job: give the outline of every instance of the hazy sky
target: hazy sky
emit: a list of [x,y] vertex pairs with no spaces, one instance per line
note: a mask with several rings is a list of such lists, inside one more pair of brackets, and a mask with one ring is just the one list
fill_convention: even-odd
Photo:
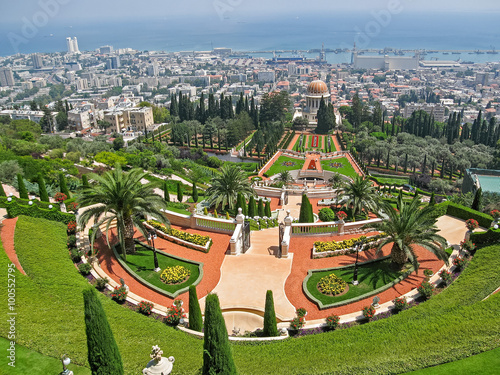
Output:
[[[325,12],[340,13],[348,11],[355,11],[365,15],[372,11],[386,9],[392,6],[406,13],[413,12],[496,12],[500,12],[500,6],[498,0],[379,0],[337,1],[313,0],[161,0],[43,0],[0,0],[0,21],[4,24],[20,24],[24,17],[30,20],[42,11],[49,15],[50,22],[63,23],[76,23],[107,20],[111,21],[134,17],[145,19],[151,18],[188,17],[194,16],[203,17],[208,21],[216,18],[244,20],[259,17],[278,17],[285,14],[300,17],[301,14],[318,12],[324,14]],[[42,4],[52,4],[51,8]]]

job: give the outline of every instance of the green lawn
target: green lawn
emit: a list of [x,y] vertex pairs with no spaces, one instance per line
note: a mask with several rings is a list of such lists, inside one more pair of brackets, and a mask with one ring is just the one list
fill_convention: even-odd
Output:
[[142,246],[138,245],[136,247],[136,254],[127,254],[127,259],[125,263],[141,278],[153,285],[170,293],[173,293],[179,290],[187,287],[198,280],[200,273],[199,265],[183,261],[169,256],[161,251],[157,251],[159,266],[163,272],[164,268],[180,265],[190,270],[190,278],[181,284],[169,285],[161,281],[160,276],[161,272],[154,272],[154,259],[152,251]]
[[398,177],[399,176],[388,177],[381,175],[375,174],[371,174],[371,176],[375,178],[378,183],[382,185],[398,185],[409,184],[409,178],[407,177],[402,176]]
[[500,365],[500,346],[499,348],[469,357],[461,360],[419,370],[408,373],[408,374],[421,375],[446,375],[450,374],[459,375],[495,375],[499,373]]
[[[428,301],[390,318],[343,330],[264,344],[231,344],[238,374],[330,374],[334,373],[355,374],[397,374],[457,360],[500,347],[500,293],[483,300],[500,285],[500,245],[480,248],[462,275],[441,293]],[[80,275],[70,259],[66,247],[65,226],[48,220],[20,217],[16,228],[15,245],[19,259],[29,277],[16,273],[16,298],[18,343],[44,355],[57,358],[64,353],[71,357],[74,364],[87,366],[82,290],[89,287],[87,280]],[[202,353],[203,341],[189,336],[162,323],[121,306],[104,296],[99,295],[122,356],[126,374],[138,374],[149,360],[151,346],[158,344],[164,351],[164,356],[175,356],[174,374],[198,374],[202,365]],[[0,267],[5,270],[10,261],[0,247]],[[0,323],[0,336],[6,337],[9,328],[5,318]],[[0,283],[0,294],[6,295],[7,283]],[[0,311],[5,317],[6,304],[1,304]],[[45,371],[39,373],[31,370],[31,374],[48,375]]]
[[[323,160],[321,161],[321,165],[324,171],[325,170],[330,171],[342,174],[352,178],[354,178],[357,174],[347,158],[343,157],[344,158],[339,158],[328,160]],[[330,166],[334,163],[341,163],[342,165],[341,167],[337,168]]]
[[310,135],[308,139],[308,146],[307,150],[322,150],[324,145],[324,136],[318,135],[318,145],[317,147],[313,147],[313,140],[315,136],[314,135]]
[[[266,173],[267,176],[272,176],[281,172],[281,171],[288,170],[288,171],[295,170],[301,170],[304,164],[304,160],[300,159],[292,158],[285,156],[282,155],[277,159]],[[291,166],[286,166],[282,164],[286,162],[290,162],[295,163]]]
[[[57,358],[49,357],[20,345],[16,345],[15,348],[16,358],[14,367],[8,365],[9,360],[6,355],[0,356],[0,373],[12,375],[41,374],[59,374],[62,370],[62,366],[61,361]],[[90,369],[70,363],[67,367],[69,370],[73,371],[74,375],[90,375],[91,373]],[[10,341],[0,336],[0,349],[2,354],[7,353],[10,347]]]
[[[313,272],[306,285],[310,293],[325,305],[343,301],[369,293],[385,285],[390,283],[402,275],[402,273],[392,270],[390,267],[391,260],[387,258],[379,261],[366,264],[362,264],[358,266],[358,277],[359,285],[352,285],[354,267],[350,266],[338,269],[315,272]],[[317,289],[317,285],[321,278],[333,273],[348,283],[349,287],[348,292],[343,295],[334,297],[325,295]]]
[[[190,216],[191,214],[191,212],[185,209],[183,209],[172,207],[167,207],[166,210],[170,211],[184,215]],[[192,201],[192,198],[188,199]],[[202,197],[199,201],[203,199]]]

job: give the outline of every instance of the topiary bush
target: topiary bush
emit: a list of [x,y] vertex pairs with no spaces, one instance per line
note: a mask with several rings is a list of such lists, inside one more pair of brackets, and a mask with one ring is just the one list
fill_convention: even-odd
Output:
[[324,222],[331,222],[336,220],[336,215],[331,208],[327,207],[328,208],[323,208],[319,211],[318,216],[319,214],[319,219]]
[[265,337],[271,337],[278,336],[278,333],[276,317],[272,290],[268,290],[266,293],[265,309],[264,316],[264,321],[263,332]]
[[91,266],[89,263],[81,263],[78,267],[79,272],[83,275],[86,276],[91,273],[90,272],[92,267]]
[[203,320],[201,311],[199,303],[197,296],[196,285],[190,285],[189,290],[189,328],[196,331],[201,332],[203,327]]

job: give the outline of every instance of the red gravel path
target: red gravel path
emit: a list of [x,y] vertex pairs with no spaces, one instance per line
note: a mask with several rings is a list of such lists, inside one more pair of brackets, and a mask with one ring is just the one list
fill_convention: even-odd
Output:
[[18,259],[15,249],[14,241],[15,229],[18,217],[10,219],[5,219],[2,221],[1,234],[0,234],[4,249],[11,262],[15,264],[17,268],[22,274],[26,275],[26,274],[21,265]]
[[[325,318],[333,313],[337,315],[342,315],[356,312],[362,310],[362,308],[372,303],[372,297],[344,306],[322,310],[319,310],[318,306],[307,298],[302,289],[302,284],[307,275],[308,270],[342,266],[351,264],[355,262],[355,255],[347,255],[328,258],[316,259],[312,259],[312,247],[314,242],[320,239],[322,241],[335,240],[337,241],[350,238],[359,237],[359,235],[347,235],[340,237],[337,236],[333,237],[292,237],[290,248],[293,254],[293,261],[291,273],[286,282],[285,287],[285,292],[289,300],[296,308],[303,307],[308,311],[308,320]],[[416,251],[420,264],[419,276],[412,274],[402,282],[387,290],[379,294],[381,304],[390,301],[399,296],[407,293],[418,286],[424,280],[423,269],[429,268],[436,272],[442,267],[443,262],[437,259],[434,255],[422,248],[418,247]],[[359,258],[360,262],[378,258],[373,250],[360,253]],[[390,254],[390,247],[388,246],[383,249],[381,256]]]
[[[220,268],[229,244],[230,235],[203,232],[197,230],[184,228],[176,226],[171,227],[191,233],[195,233],[203,235],[208,235],[213,239],[213,244],[208,254],[181,246],[165,240],[158,237],[155,241],[156,249],[165,251],[173,255],[203,263],[203,277],[201,282],[197,286],[197,290],[198,298],[202,298],[215,288],[220,278]],[[174,300],[153,291],[137,281],[125,270],[119,265],[114,256],[111,249],[107,247],[105,235],[96,244],[96,248],[99,249],[99,262],[101,267],[106,274],[115,281],[119,283],[121,277],[129,287],[131,292],[143,298],[153,302],[167,307],[171,305]],[[187,292],[180,295],[176,298],[184,301],[184,308],[188,311],[188,294]],[[136,238],[144,239],[139,232],[136,232]],[[113,242],[110,237],[110,242]]]

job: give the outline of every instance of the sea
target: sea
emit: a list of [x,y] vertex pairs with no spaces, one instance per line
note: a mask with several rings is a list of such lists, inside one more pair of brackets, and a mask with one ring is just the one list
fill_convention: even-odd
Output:
[[[203,51],[218,47],[228,47],[236,51],[245,52],[254,57],[272,57],[271,51],[276,51],[277,56],[304,56],[310,58],[318,57],[318,49],[351,49],[355,42],[358,49],[395,49],[437,51],[424,55],[424,59],[480,62],[499,62],[500,56],[495,50],[500,47],[499,13],[415,13],[385,14],[370,12],[324,14],[319,9],[317,14],[303,14],[299,11],[277,16],[240,16],[234,18],[230,11],[223,14],[212,13],[203,17],[153,17],[147,20],[113,19],[106,21],[66,21],[59,19],[51,19],[30,29],[26,25],[29,17],[0,24],[0,56],[9,56],[17,53],[52,52],[66,51],[66,37],[77,36],[80,51],[92,51],[103,45],[112,45],[115,49],[128,47],[139,50],[174,52],[179,51]],[[349,63],[352,54],[329,52],[325,55],[328,62],[334,64]],[[316,49],[311,53],[298,52]]]

